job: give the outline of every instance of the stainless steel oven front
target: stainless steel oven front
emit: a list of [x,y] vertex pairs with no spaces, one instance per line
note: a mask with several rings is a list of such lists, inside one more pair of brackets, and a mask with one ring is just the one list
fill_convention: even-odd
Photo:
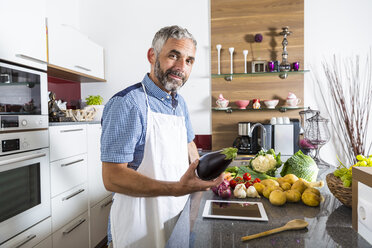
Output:
[[0,63],[0,131],[23,130],[38,128],[40,128],[48,124],[48,103],[47,80],[47,72],[36,70],[1,62]]
[[51,215],[50,186],[49,152],[48,129],[34,130],[19,132],[0,132],[0,141],[1,145],[0,158],[0,245],[30,227],[47,218]]

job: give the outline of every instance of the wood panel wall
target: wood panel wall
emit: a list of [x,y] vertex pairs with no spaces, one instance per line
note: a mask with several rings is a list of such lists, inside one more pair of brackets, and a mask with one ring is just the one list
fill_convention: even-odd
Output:
[[[250,60],[281,61],[283,36],[277,34],[287,25],[292,33],[288,38],[288,62],[300,61],[300,69],[304,69],[304,0],[223,0],[211,0],[211,44],[212,74],[217,74],[217,52],[216,45],[221,43],[221,73],[230,73],[230,60],[229,47],[235,47],[233,63],[235,73],[244,73],[244,61],[243,50],[249,50],[248,59],[248,73],[250,70]],[[230,107],[236,107],[235,100],[251,100],[255,98],[263,99],[280,99],[278,106],[284,106],[288,92],[294,92],[303,102],[304,94],[304,76],[300,74],[289,74],[287,79],[281,79],[276,75],[236,77],[230,83],[223,78],[212,78],[212,106],[216,106],[216,100],[221,92],[225,98],[230,100]],[[291,110],[284,113],[277,111],[236,111],[229,113],[218,111],[212,111],[212,149],[216,150],[224,147],[231,146],[238,133],[238,121],[269,123],[271,117],[287,116],[291,118],[299,118],[298,110]],[[260,32],[263,36],[263,41],[259,43],[254,43],[254,36]]]

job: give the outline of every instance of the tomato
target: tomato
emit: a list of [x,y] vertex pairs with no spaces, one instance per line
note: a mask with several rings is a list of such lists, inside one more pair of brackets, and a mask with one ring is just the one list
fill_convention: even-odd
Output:
[[237,181],[233,179],[231,180],[230,181],[230,185],[234,190],[237,184]]
[[251,175],[249,173],[245,173],[243,176],[243,178],[246,182],[247,181],[251,180]]
[[240,182],[244,180],[240,177],[236,177],[235,180],[236,182]]
[[254,181],[254,183],[257,183],[262,181],[258,178],[255,178]]
[[245,185],[246,188],[248,188],[253,185],[249,182],[246,182]]

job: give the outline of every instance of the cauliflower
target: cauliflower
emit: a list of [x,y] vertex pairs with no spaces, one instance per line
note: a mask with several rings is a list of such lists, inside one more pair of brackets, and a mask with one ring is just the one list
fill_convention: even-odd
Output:
[[255,158],[250,161],[250,167],[254,170],[261,173],[264,173],[271,176],[275,176],[276,169],[282,165],[282,163],[280,159],[280,153],[276,156],[275,153],[273,149],[270,149],[270,150],[266,152],[262,150],[257,154]]

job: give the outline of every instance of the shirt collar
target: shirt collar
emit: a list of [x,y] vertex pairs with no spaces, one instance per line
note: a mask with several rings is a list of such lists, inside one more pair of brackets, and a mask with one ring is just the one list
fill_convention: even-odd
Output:
[[[162,101],[165,100],[167,100],[171,102],[172,96],[158,87],[150,78],[148,73],[147,73],[144,78],[142,82],[146,89],[146,92],[157,98]],[[178,95],[176,92],[175,97],[175,99],[178,100]]]

